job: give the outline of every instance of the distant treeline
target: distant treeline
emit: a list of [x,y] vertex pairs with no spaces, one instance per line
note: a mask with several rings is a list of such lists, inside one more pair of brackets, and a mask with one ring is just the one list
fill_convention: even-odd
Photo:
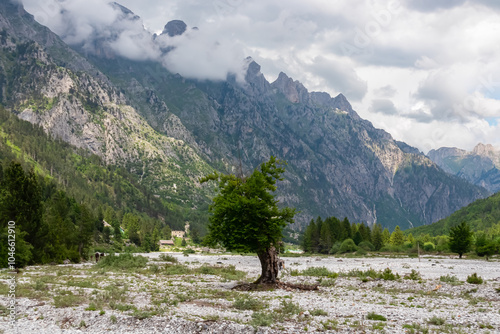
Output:
[[[306,228],[302,236],[301,246],[304,252],[328,254],[375,251],[417,253],[418,249],[423,252],[445,252],[466,253],[472,251],[477,255],[489,257],[500,252],[500,222],[494,225],[485,233],[484,231],[468,232],[470,228],[468,223],[462,223],[467,232],[452,239],[449,228],[447,234],[432,236],[428,234],[420,234],[414,237],[412,233],[405,233],[397,226],[391,234],[388,229],[383,227],[379,224],[375,224],[371,227],[363,223],[350,223],[346,217],[342,221],[335,217],[330,217],[323,219],[319,216],[316,220],[312,220]],[[450,230],[456,229],[457,225]]]

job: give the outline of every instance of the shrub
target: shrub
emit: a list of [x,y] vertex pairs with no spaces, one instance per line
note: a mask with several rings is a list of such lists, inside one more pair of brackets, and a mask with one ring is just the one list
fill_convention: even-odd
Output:
[[383,321],[387,321],[387,318],[381,315],[377,314],[373,312],[371,312],[367,314],[367,319],[370,320]]
[[374,245],[371,242],[367,241],[363,241],[359,243],[358,247],[365,250],[366,251],[374,251],[375,249]]
[[398,274],[394,274],[390,268],[387,268],[382,272],[381,277],[382,279],[387,280],[395,280],[399,278],[399,276]]
[[173,256],[169,254],[160,254],[159,259],[161,261],[169,262],[174,263],[178,263],[178,259]]
[[341,243],[340,242],[336,242],[332,247],[330,250],[330,254],[336,254],[340,252]]
[[347,239],[343,241],[340,247],[340,253],[346,253],[355,252],[358,248],[352,239]]
[[273,322],[273,317],[272,313],[268,312],[254,312],[251,317],[252,317],[250,324],[255,327],[264,326],[270,326]]
[[440,279],[441,282],[452,283],[458,283],[459,281],[458,277],[453,275],[447,275],[445,276],[441,276]]
[[435,245],[431,242],[425,242],[424,245],[424,251],[429,252],[431,252],[435,250]]
[[267,305],[263,302],[262,301],[245,296],[245,297],[241,298],[237,298],[233,303],[233,307],[240,310],[251,310],[255,311],[260,310],[266,307]]
[[117,256],[111,254],[100,259],[96,266],[97,268],[114,269],[119,269],[123,270],[132,269],[144,268],[149,260],[145,257],[140,255],[136,256],[130,253],[125,253]]
[[338,274],[334,272],[329,271],[326,267],[310,267],[298,273],[298,275],[305,276],[326,277],[330,278],[334,278],[338,277]]
[[321,309],[317,309],[310,311],[310,314],[313,316],[327,316],[328,314],[327,312]]
[[438,317],[434,316],[428,320],[428,323],[439,326],[443,325],[445,322],[446,321],[442,318],[440,318]]
[[472,275],[468,276],[466,282],[472,284],[481,284],[483,283],[483,279],[479,276],[477,276],[477,273],[473,273]]
[[414,280],[420,280],[422,278],[419,272],[414,269],[412,269],[411,273],[407,275],[405,275],[406,280],[407,279]]

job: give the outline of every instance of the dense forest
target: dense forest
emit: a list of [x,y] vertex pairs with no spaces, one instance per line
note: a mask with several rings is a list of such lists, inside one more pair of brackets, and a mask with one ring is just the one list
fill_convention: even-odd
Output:
[[[369,251],[409,253],[417,253],[419,249],[423,252],[447,252],[458,253],[455,239],[467,239],[466,244],[459,247],[460,252],[474,251],[477,256],[488,256],[500,253],[500,222],[498,201],[500,193],[485,200],[480,200],[476,203],[454,214],[450,217],[438,223],[409,230],[403,232],[398,225],[392,232],[378,224],[370,227],[363,223],[351,223],[346,217],[342,221],[335,217],[329,217],[324,220],[320,217],[310,222],[303,233],[301,245],[305,253],[339,254],[356,252],[362,255]],[[497,223],[485,224],[484,220]],[[460,232],[459,224],[465,230]]]
[[[7,225],[9,221],[16,221],[16,267],[37,263],[61,262],[66,259],[77,262],[88,257],[96,244],[98,249],[119,251],[125,248],[124,239],[129,239],[130,243],[144,251],[156,250],[158,239],[170,238],[170,230],[183,230],[185,222],[189,221],[192,233],[199,239],[206,231],[204,215],[172,204],[150,195],[150,191],[139,183],[136,177],[122,168],[104,164],[100,158],[47,135],[40,127],[19,119],[4,108],[0,108],[0,194],[1,242],[0,255],[2,267],[6,266]],[[104,221],[112,225],[105,228]]]

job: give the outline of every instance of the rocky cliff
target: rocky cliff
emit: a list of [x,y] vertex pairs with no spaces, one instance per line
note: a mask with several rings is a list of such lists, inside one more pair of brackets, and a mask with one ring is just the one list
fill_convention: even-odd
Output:
[[[268,82],[254,61],[247,59],[248,66],[244,83],[231,77],[219,82],[189,80],[170,72],[154,61],[126,59],[103,48],[97,48],[91,52],[81,46],[73,46],[82,53],[77,54],[46,29],[40,26],[18,6],[1,4],[0,28],[5,36],[1,51],[2,103],[24,119],[40,124],[49,132],[77,146],[86,148],[104,157],[108,163],[122,165],[134,172],[141,181],[154,185],[158,195],[168,200],[189,203],[193,208],[206,201],[211,189],[197,185],[197,178],[213,168],[223,172],[234,172],[240,161],[247,173],[272,155],[288,161],[286,177],[277,194],[281,203],[299,208],[298,224],[306,223],[314,216],[336,216],[369,223],[379,222],[391,228],[398,224],[404,228],[437,221],[476,199],[488,195],[487,191],[456,177],[450,176],[414,148],[394,140],[387,132],[374,128],[371,123],[360,118],[342,94],[332,97],[326,93],[310,92],[300,83],[282,73],[274,83]],[[178,21],[165,26],[165,34],[175,35],[187,29]],[[137,20],[134,14],[122,9],[129,19]],[[22,62],[13,61],[21,56]]]
[[467,180],[472,183],[485,188],[494,193],[500,191],[500,149],[496,148],[491,145],[486,145],[480,143],[470,152],[456,148],[440,148],[436,150],[431,150],[428,154],[429,158],[437,164],[444,170],[449,173],[460,177]]

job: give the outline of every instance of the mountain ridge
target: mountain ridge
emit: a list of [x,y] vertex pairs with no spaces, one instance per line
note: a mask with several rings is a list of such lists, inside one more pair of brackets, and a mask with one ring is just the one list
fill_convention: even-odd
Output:
[[[101,52],[93,54],[78,46],[74,46],[81,56],[58,42],[43,44],[47,39],[39,38],[42,45],[24,35],[25,40],[41,45],[40,50],[35,46],[24,50],[27,64],[14,64],[8,59],[14,55],[13,45],[2,45],[2,72],[6,79],[3,89],[18,90],[21,96],[32,96],[33,102],[28,103],[17,95],[3,97],[2,102],[25,119],[44,126],[45,130],[69,141],[89,139],[108,162],[121,164],[157,190],[157,195],[195,208],[209,199],[212,190],[198,185],[196,178],[214,169],[224,172],[234,172],[240,158],[245,171],[249,171],[273,154],[288,161],[287,172],[277,194],[283,204],[297,207],[301,211],[296,224],[303,225],[316,216],[347,216],[351,221],[380,222],[389,227],[399,225],[403,228],[433,222],[469,203],[488,194],[485,190],[449,176],[414,148],[396,141],[385,131],[374,128],[369,121],[361,119],[341,93],[333,98],[326,93],[310,92],[299,82],[283,74],[270,84],[261,73],[259,64],[249,59],[244,83],[230,76],[226,81],[192,80],[170,72],[155,61],[127,59]],[[43,51],[49,56],[72,55],[79,71],[65,67],[66,58],[46,64],[52,70],[33,72],[44,59]],[[24,87],[18,84],[11,71],[34,73],[31,86]],[[10,7],[11,17],[1,16],[0,29],[15,16]],[[25,23],[20,23],[38,29],[35,22]],[[58,123],[57,127],[49,127],[50,122]],[[51,41],[61,41],[55,35]],[[65,87],[61,80],[68,82]]]

